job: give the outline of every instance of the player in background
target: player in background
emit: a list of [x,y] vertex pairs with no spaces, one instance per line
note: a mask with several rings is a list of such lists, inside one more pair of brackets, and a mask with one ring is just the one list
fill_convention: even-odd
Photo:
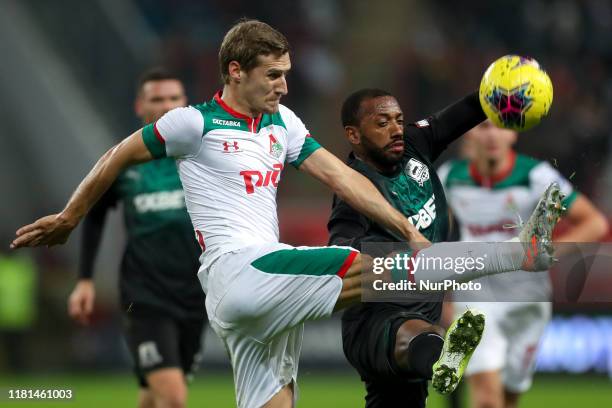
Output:
[[[500,241],[512,236],[515,232],[504,225],[516,223],[517,213],[524,220],[534,208],[539,196],[549,183],[556,181],[567,195],[563,202],[568,209],[566,217],[570,228],[555,238],[555,242],[594,242],[602,238],[608,230],[607,220],[584,195],[578,193],[564,177],[548,163],[518,153],[512,148],[518,134],[511,130],[497,128],[488,120],[467,133],[466,140],[470,145],[470,159],[450,161],[440,168],[439,174],[444,184],[450,206],[459,224],[461,241]],[[467,307],[476,307],[487,315],[487,323],[481,343],[475,352],[467,368],[473,407],[516,407],[521,393],[527,391],[531,386],[538,343],[551,315],[552,304],[543,300],[550,299],[550,282],[545,274],[544,278],[520,286],[520,299],[531,300],[520,302],[457,302],[454,306],[458,312]],[[488,286],[496,293],[517,293],[517,282],[511,274],[486,277]]]
[[[124,323],[125,337],[135,365],[134,370],[140,384],[139,407],[185,407],[187,398],[187,379],[196,366],[201,344],[201,336],[205,322],[204,295],[197,278],[201,249],[196,240],[185,205],[184,195],[174,160],[166,158],[156,161],[131,167],[122,172],[84,219],[79,269],[79,279],[68,301],[68,312],[71,317],[82,324],[88,324],[94,307],[95,291],[93,279],[94,265],[104,227],[107,212],[121,201],[127,237],[120,273],[120,301]],[[187,105],[187,100],[182,82],[177,77],[159,67],[144,73],[139,80],[134,109],[143,124],[154,122],[170,110]]]
[[[198,276],[206,294],[206,307],[210,323],[223,342],[232,359],[238,407],[290,407],[295,405],[298,366],[304,322],[328,317],[332,312],[360,302],[362,292],[361,271],[369,259],[349,247],[294,247],[278,242],[276,192],[284,164],[289,163],[327,185],[342,199],[358,211],[394,233],[400,240],[427,245],[429,241],[399,212],[390,205],[367,178],[346,165],[318,144],[295,113],[278,102],[288,92],[286,76],[290,69],[289,45],[285,37],[267,24],[254,20],[241,20],[227,32],[220,47],[219,60],[224,87],[208,103],[172,110],[156,121],[135,132],[105,153],[76,190],[63,210],[18,229],[10,248],[62,244],[85,215],[125,168],[131,165],[169,157],[176,160],[192,224],[203,250]],[[519,235],[525,243],[533,239],[537,248],[537,262],[529,263],[534,270],[553,261],[546,243],[557,217],[554,207],[560,194],[552,185],[544,197],[543,205]],[[503,243],[500,247],[483,245],[475,257],[495,249],[480,271],[467,271],[461,276],[463,280],[527,267],[529,248]],[[453,243],[434,245],[421,251],[422,257],[468,256]],[[414,273],[414,281],[458,278],[444,270],[427,270],[426,274]],[[537,222],[544,228],[534,228]]]

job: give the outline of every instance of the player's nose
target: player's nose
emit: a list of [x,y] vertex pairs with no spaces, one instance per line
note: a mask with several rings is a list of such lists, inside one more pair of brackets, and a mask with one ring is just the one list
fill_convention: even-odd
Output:
[[403,125],[400,123],[394,121],[393,123],[392,121],[390,128],[389,128],[392,135],[392,138],[401,138],[403,135]]
[[275,91],[276,93],[282,95],[286,95],[288,92],[288,87],[286,79],[284,75],[277,79],[278,80]]

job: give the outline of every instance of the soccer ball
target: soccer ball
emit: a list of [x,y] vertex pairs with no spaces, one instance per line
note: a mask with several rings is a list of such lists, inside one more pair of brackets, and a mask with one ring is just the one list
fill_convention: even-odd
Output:
[[543,117],[547,115],[553,100],[553,88],[551,80],[547,74],[534,59],[515,55],[506,55],[493,62],[484,73],[479,90],[479,97],[482,108],[488,118],[499,127],[522,131],[529,129],[538,124]]

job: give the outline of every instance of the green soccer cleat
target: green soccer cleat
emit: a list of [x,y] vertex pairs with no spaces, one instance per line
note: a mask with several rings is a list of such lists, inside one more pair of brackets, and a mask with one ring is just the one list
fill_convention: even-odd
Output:
[[448,394],[454,391],[461,379],[469,361],[474,351],[481,340],[485,324],[485,318],[484,314],[473,309],[469,309],[456,319],[450,326],[446,333],[444,344],[440,357],[433,367],[432,385],[435,390],[442,394]]
[[525,248],[526,259],[523,265],[523,270],[536,271],[546,271],[551,267],[554,261],[554,248],[552,244],[552,236],[553,230],[560,218],[566,210],[562,205],[562,201],[565,197],[560,191],[559,184],[555,182],[551,183],[543,194],[529,219],[523,226],[518,238]]

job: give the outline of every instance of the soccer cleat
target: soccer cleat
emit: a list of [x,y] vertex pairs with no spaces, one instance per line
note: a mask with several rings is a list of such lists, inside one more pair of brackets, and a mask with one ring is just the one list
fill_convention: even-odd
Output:
[[481,340],[485,324],[485,318],[484,314],[473,309],[469,309],[452,322],[446,333],[444,344],[440,357],[433,367],[432,385],[435,390],[442,394],[447,394],[454,391],[461,379],[469,361],[474,351]]
[[566,210],[561,203],[565,196],[560,191],[559,184],[553,181],[543,194],[531,216],[523,226],[518,238],[525,248],[525,252],[526,258],[521,269],[532,271],[544,271],[549,269],[554,261],[553,255],[554,251],[552,243],[552,236],[553,230],[560,218]]

